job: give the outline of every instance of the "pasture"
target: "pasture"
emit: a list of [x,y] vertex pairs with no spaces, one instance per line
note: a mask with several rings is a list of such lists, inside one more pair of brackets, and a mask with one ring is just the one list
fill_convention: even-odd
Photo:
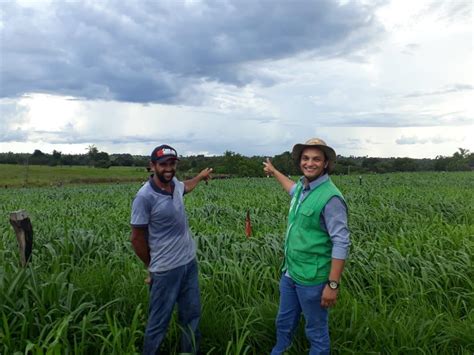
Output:
[[[337,306],[329,312],[333,353],[374,354],[415,353],[420,354],[472,354],[474,350],[474,266],[474,173],[429,173],[365,175],[360,185],[358,176],[337,176],[333,179],[345,196],[349,206],[352,247],[344,272]],[[0,190],[0,354],[134,354],[140,352],[147,311],[146,273],[140,261],[134,256],[129,240],[130,204],[141,183],[125,183],[35,188],[9,188]],[[185,198],[190,225],[197,243],[203,311],[201,326],[202,337],[201,351],[208,354],[264,354],[270,352],[275,336],[274,322],[278,306],[278,283],[289,198],[272,178],[213,180],[208,185],[202,184]],[[20,268],[15,236],[8,220],[8,212],[25,208],[30,214],[35,235],[33,260],[27,269]],[[303,354],[308,348],[302,323],[289,354]],[[175,354],[179,331],[173,320],[163,350]],[[253,234],[248,240],[245,236],[245,217],[248,209],[252,220]]]
[[58,166],[52,167],[40,165],[34,165],[0,164],[0,188],[11,187],[21,187],[26,186],[30,187],[49,186],[54,186],[75,184],[94,183],[133,182],[139,182],[147,175],[145,167],[126,167],[116,166],[105,169],[83,166]]

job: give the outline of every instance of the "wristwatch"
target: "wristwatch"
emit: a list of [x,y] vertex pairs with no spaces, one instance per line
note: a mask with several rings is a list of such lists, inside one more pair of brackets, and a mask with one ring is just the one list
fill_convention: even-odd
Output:
[[327,285],[328,283],[329,288],[331,288],[333,290],[337,290],[339,287],[339,282],[334,280],[328,280]]

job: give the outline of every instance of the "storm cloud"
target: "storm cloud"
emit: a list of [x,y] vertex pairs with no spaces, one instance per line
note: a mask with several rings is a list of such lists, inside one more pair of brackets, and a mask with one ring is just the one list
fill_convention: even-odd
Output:
[[253,64],[289,57],[304,53],[319,59],[353,55],[357,58],[357,53],[383,34],[383,28],[374,17],[374,12],[381,2],[370,5],[363,5],[357,2],[340,3],[331,0],[309,1],[236,1],[171,1],[159,2],[83,1],[43,3],[39,6],[23,7],[15,3],[2,3],[1,10],[2,25],[0,31],[2,59],[0,63],[0,97],[17,97],[29,92],[71,96],[83,98],[145,103],[164,103],[173,104],[195,102],[200,93],[200,85],[204,82],[216,82],[239,86],[254,82],[269,85],[275,84],[279,78],[248,70]]

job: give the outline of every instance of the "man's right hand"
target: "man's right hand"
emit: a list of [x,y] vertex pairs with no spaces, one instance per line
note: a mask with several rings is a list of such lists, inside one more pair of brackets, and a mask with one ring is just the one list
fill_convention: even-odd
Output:
[[273,176],[275,172],[275,169],[273,165],[270,160],[270,158],[267,158],[265,163],[264,161],[263,163],[264,167],[263,169],[264,171],[267,176],[271,175]]
[[268,176],[274,176],[277,180],[288,193],[289,193],[292,187],[295,183],[295,182],[275,168],[270,160],[270,158],[267,158],[265,162],[263,162],[264,168],[264,173]]

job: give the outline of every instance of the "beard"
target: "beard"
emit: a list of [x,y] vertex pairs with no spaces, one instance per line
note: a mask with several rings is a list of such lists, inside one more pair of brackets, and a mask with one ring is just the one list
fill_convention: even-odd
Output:
[[166,184],[172,181],[172,180],[175,175],[175,171],[171,172],[169,172],[165,174],[171,173],[171,177],[170,178],[166,178],[164,174],[160,174],[155,172],[156,175],[160,182]]

